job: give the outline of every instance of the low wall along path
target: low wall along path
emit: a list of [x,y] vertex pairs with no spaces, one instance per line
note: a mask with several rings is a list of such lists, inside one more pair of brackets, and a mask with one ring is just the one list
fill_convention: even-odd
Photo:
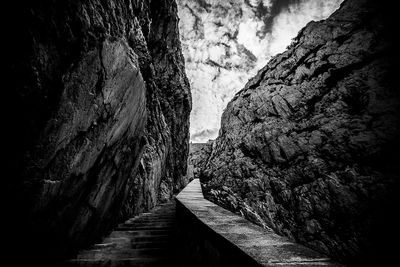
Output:
[[[178,222],[180,232],[189,244],[185,247],[187,257],[201,262],[193,263],[196,266],[204,266],[205,263],[211,266],[225,266],[226,263],[232,266],[244,266],[240,264],[246,262],[246,266],[341,266],[325,256],[313,250],[291,241],[278,235],[271,230],[267,230],[251,223],[243,218],[205,199],[204,198],[199,180],[195,179],[176,197]],[[193,255],[193,253],[201,254],[201,259],[198,255]]]

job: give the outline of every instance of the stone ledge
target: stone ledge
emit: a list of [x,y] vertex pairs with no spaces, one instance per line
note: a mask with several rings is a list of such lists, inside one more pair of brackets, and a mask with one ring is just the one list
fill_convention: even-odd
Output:
[[[229,261],[235,262],[235,257],[250,257],[257,263],[251,265],[266,266],[343,266],[332,261],[325,256],[313,250],[278,235],[271,230],[266,230],[223,208],[209,201],[204,198],[199,180],[195,178],[176,198],[177,204],[180,208],[178,210],[178,221],[181,216],[179,213],[187,213],[183,224],[192,222],[186,219],[189,216],[194,217],[202,226],[193,228],[185,226],[185,231],[197,230],[207,228],[205,231],[214,235],[213,242],[209,241],[206,246],[209,251],[211,247],[215,250],[222,246],[230,246],[235,253],[225,256],[230,258]],[[210,235],[194,233],[189,236],[197,238],[205,238]],[[217,255],[220,257],[224,257],[221,253],[216,251],[207,254]],[[215,242],[219,242],[222,244],[209,244]],[[196,251],[201,250],[197,246]]]

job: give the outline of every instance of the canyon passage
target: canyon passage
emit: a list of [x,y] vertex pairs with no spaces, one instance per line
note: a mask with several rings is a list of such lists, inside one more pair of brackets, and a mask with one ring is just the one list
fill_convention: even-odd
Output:
[[[346,0],[327,19],[309,22],[297,35],[285,51],[272,57],[231,99],[223,112],[218,137],[205,143],[190,143],[191,82],[187,77],[179,27],[178,4],[173,0],[113,0],[67,1],[45,0],[26,3],[7,3],[5,8],[10,18],[3,35],[7,37],[5,59],[7,68],[4,99],[5,169],[2,190],[6,253],[12,267],[40,264],[44,266],[297,266],[368,266],[387,265],[397,255],[392,241],[397,241],[399,222],[396,215],[398,201],[400,98],[396,83],[395,12],[386,1]],[[277,1],[243,1],[248,7],[267,12]],[[219,1],[199,0],[198,5],[206,14]],[[301,3],[288,1],[288,7]]]

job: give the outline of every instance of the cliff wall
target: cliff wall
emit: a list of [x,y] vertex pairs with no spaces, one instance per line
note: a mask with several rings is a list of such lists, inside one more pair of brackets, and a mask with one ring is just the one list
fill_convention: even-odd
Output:
[[393,213],[398,197],[399,165],[400,96],[397,89],[395,72],[396,54],[393,44],[393,14],[386,2],[348,0],[326,21],[310,22],[299,34],[285,52],[273,58],[229,103],[222,117],[222,126],[207,162],[200,175],[207,198],[259,224],[350,264],[378,264],[388,258],[393,258],[395,253],[389,240],[398,234],[398,220]]
[[65,1],[45,0],[26,3],[11,3],[5,7],[11,20],[4,35],[8,36],[6,61],[9,71],[6,76],[7,91],[5,97],[8,109],[13,111],[6,116],[5,124],[7,128],[6,165],[7,180],[4,188],[6,222],[11,233],[9,239],[11,251],[27,251],[31,258],[59,258],[99,238],[119,220],[151,208],[158,202],[167,200],[186,183],[186,159],[188,151],[188,132],[191,97],[180,46],[176,3],[172,0],[154,1],[102,1],[98,0],[80,1]]

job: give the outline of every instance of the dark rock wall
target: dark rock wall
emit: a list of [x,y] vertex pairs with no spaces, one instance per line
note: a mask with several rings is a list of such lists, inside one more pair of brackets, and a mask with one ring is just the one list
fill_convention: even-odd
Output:
[[4,124],[8,127],[7,136],[5,169],[8,177],[2,195],[6,200],[4,213],[10,233],[10,250],[22,249],[35,257],[57,258],[97,239],[119,220],[150,208],[158,202],[168,199],[185,184],[189,115],[191,107],[191,97],[181,52],[178,29],[177,7],[173,0],[156,1],[47,0],[25,3],[11,3],[4,8],[10,16],[9,24],[4,35],[8,37],[6,63],[9,71],[5,78],[8,86],[4,101],[9,111]]
[[[187,168],[187,159],[189,148],[189,118],[191,107],[191,96],[188,82],[184,68],[184,61],[181,51],[178,26],[177,7],[174,0],[168,1],[153,1],[148,7],[151,11],[147,22],[142,28],[143,36],[139,31],[142,41],[130,40],[131,45],[140,57],[141,68],[147,82],[147,107],[149,115],[146,130],[146,146],[140,163],[137,177],[132,183],[133,188],[130,192],[129,198],[122,212],[123,216],[136,214],[153,206],[159,201],[164,201],[169,199],[177,192],[187,184],[186,172]],[[146,27],[150,28],[146,34]]]
[[210,140],[206,143],[190,143],[189,153],[188,160],[188,175],[187,175],[190,181],[194,179],[199,179],[202,171],[206,165],[211,154],[213,146],[213,140]]
[[399,162],[400,99],[394,66],[397,58],[392,42],[394,30],[390,8],[385,1],[347,0],[329,19],[319,22],[311,22],[304,28],[286,51],[272,59],[229,103],[222,117],[222,127],[210,157],[200,176],[208,198],[233,211],[238,212],[253,222],[272,228],[280,233],[350,264],[375,264],[395,255],[390,239],[395,239],[398,230],[395,212],[398,198]]

